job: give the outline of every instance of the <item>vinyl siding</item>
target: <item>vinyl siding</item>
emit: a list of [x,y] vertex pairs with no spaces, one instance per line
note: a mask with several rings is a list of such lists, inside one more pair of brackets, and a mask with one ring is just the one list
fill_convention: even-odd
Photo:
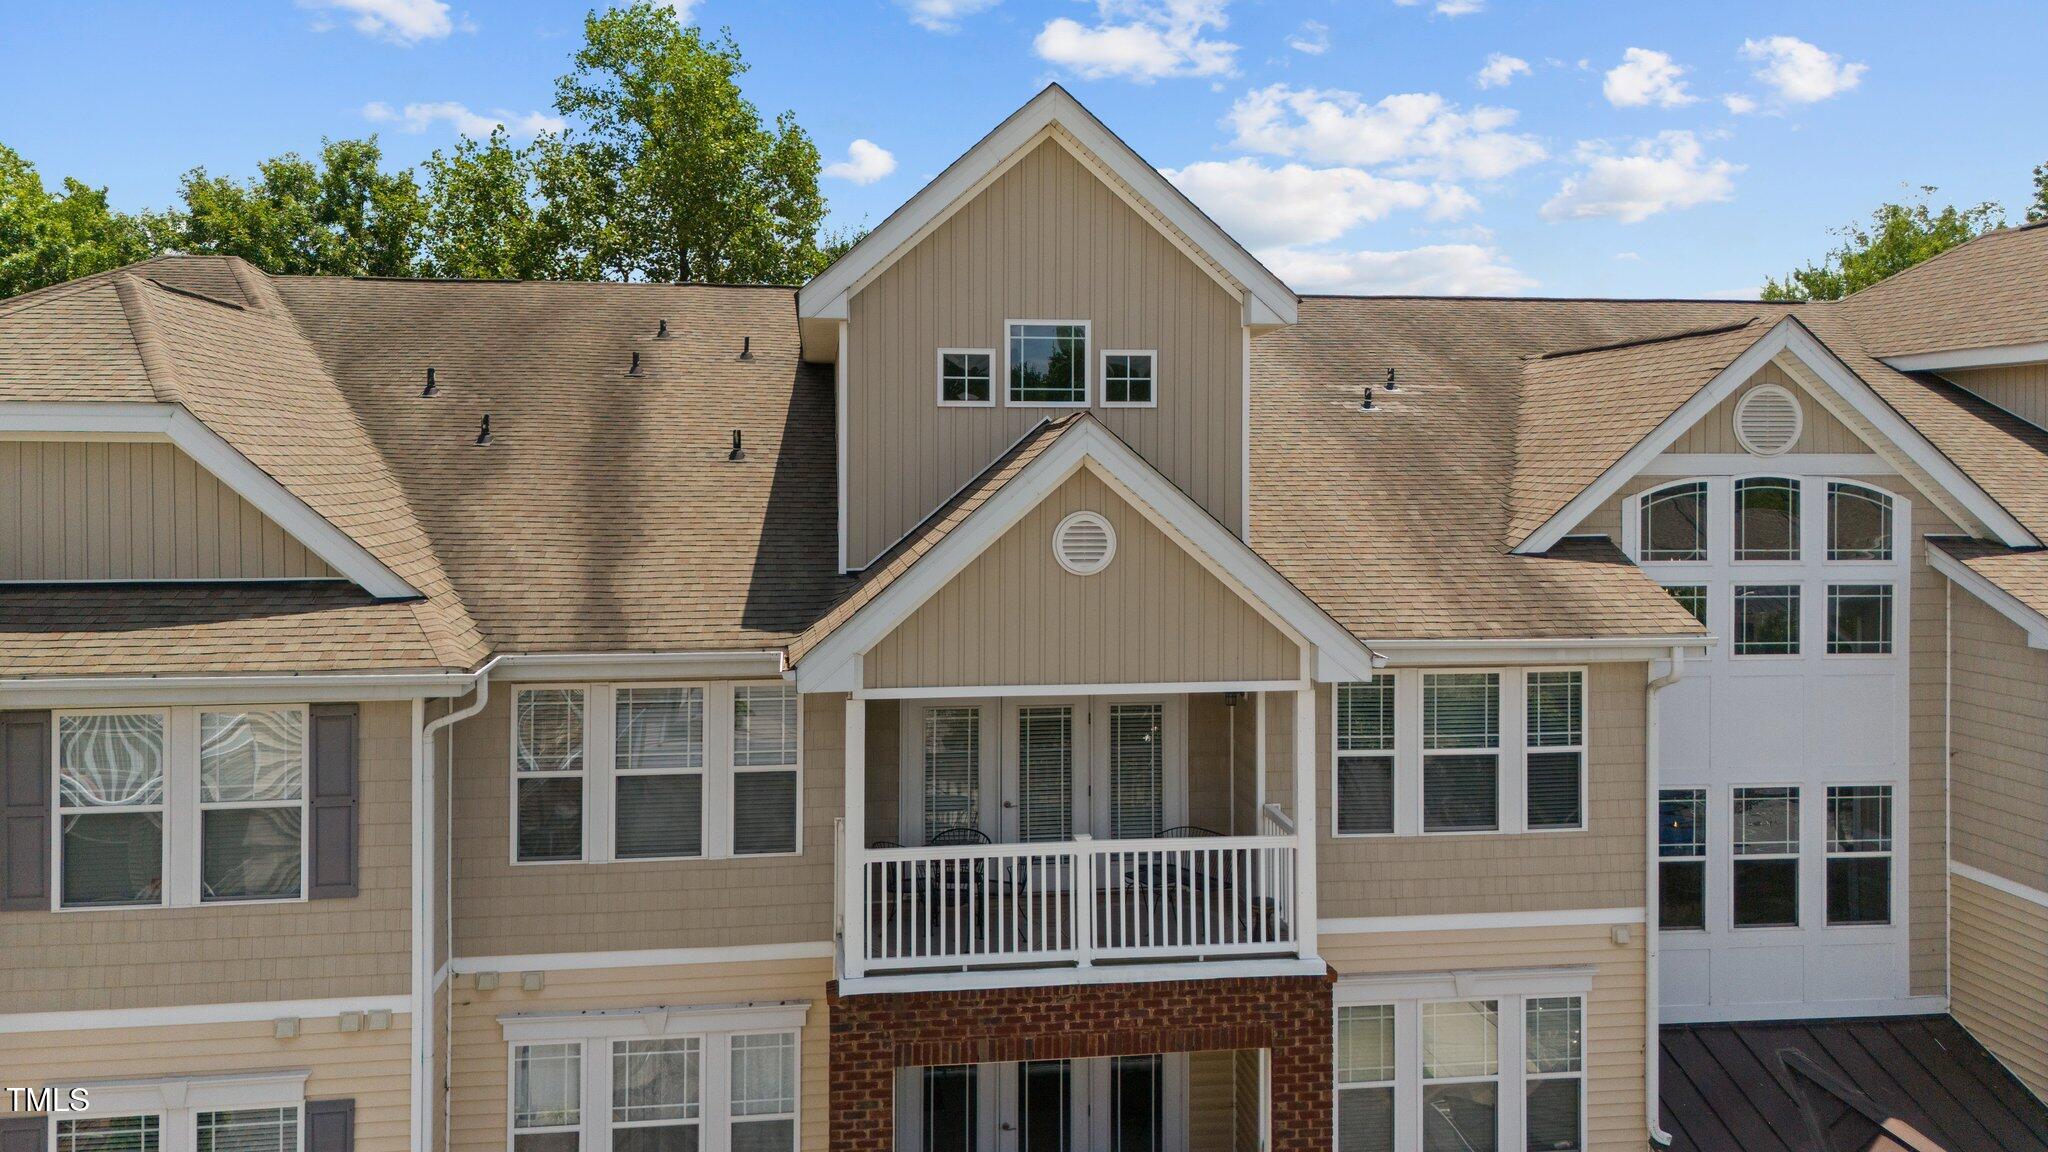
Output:
[[2033,364],[1951,371],[1942,374],[1945,378],[1996,405],[2040,427],[2048,427],[2048,364]]
[[1628,944],[1616,945],[1604,926],[1576,926],[1534,929],[1322,936],[1319,949],[1339,976],[1373,974],[1421,974],[1506,967],[1592,966],[1593,987],[1585,1006],[1587,1148],[1639,1152],[1646,1140],[1644,1097],[1645,994],[1643,933],[1632,931]]
[[1958,875],[1951,878],[1954,901],[1952,1014],[2036,1094],[2048,1096],[2048,909]]
[[1951,803],[1955,861],[2031,887],[2048,889],[2048,653],[2029,647],[2021,629],[1961,588],[1950,593],[1954,652]]
[[89,1010],[407,993],[409,989],[411,712],[409,702],[375,702],[362,704],[360,758],[360,894],[352,898],[188,908],[143,908],[97,911],[21,911],[0,913],[0,1000],[10,1012]]
[[1237,1053],[1233,1051],[1206,1051],[1189,1054],[1188,1152],[1232,1152],[1235,1128],[1234,1076]]
[[[397,1013],[389,1030],[341,1033],[335,1016],[303,1018],[298,1038],[274,1040],[272,1021],[0,1035],[0,1084],[24,1086],[70,1082],[308,1069],[306,1099],[347,1098],[355,1100],[356,1152],[401,1152],[409,1147],[409,1016]],[[0,1092],[0,1114],[7,1113],[7,1096]]]
[[[1789,390],[1801,401],[1802,429],[1800,438],[1789,451],[1799,453],[1860,453],[1869,451],[1857,434],[1813,400],[1787,373],[1775,364],[1767,364],[1744,385],[1717,405],[1666,450],[1672,453],[1714,453],[1741,454],[1746,452],[1735,433],[1734,418],[1737,407],[1749,391],[1766,384],[1776,384]],[[1760,466],[1768,468],[1768,463],[1760,457]]]
[[0,441],[0,581],[70,581],[331,578],[335,573],[293,537],[174,446],[165,443]]
[[449,1091],[454,1150],[501,1152],[506,1148],[508,1047],[498,1017],[517,1013],[717,1005],[794,1000],[811,1004],[799,1041],[800,1147],[808,1152],[826,1149],[829,1038],[826,984],[832,977],[830,959],[823,959],[547,972],[543,991],[523,992],[515,974],[489,993],[476,991],[473,976],[458,977],[454,992],[453,1065]]
[[[1065,482],[865,655],[865,682],[869,688],[1038,684],[1125,684],[1295,679],[1300,675],[1299,650],[1292,640],[1085,467]],[[1116,551],[1108,567],[1092,576],[1076,576],[1059,567],[1052,544],[1056,527],[1065,515],[1082,509],[1100,513],[1116,530]]]
[[1240,529],[1244,351],[1242,304],[1060,144],[1049,140],[1036,146],[851,299],[847,341],[847,562],[861,568],[970,480],[1050,411],[1005,406],[999,378],[993,408],[942,408],[937,405],[936,355],[940,347],[994,349],[993,375],[1002,377],[1006,320],[1090,320],[1090,378],[1098,377],[1102,349],[1156,349],[1159,406],[1149,409],[1095,409],[1096,415],[1227,526]]
[[454,805],[455,836],[454,899],[456,956],[483,956],[811,942],[831,937],[834,822],[843,810],[843,697],[806,695],[803,699],[801,783],[801,856],[600,864],[510,864],[511,708],[515,692],[510,684],[497,686],[485,711],[456,725]]

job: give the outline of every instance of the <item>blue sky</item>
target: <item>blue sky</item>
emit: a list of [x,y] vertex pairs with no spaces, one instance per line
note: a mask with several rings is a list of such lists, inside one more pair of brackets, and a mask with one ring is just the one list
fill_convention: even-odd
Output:
[[[2048,10],[2033,2],[1939,4],[1468,0],[699,0],[679,5],[696,24],[730,27],[752,67],[743,87],[765,114],[792,108],[834,166],[826,182],[836,224],[874,223],[1049,79],[1061,81],[1300,290],[1648,296],[1740,296],[1827,246],[1828,232],[1915,184],[1939,184],[1941,201],[2025,203],[2031,167],[2048,159],[2038,111],[2048,105],[2048,74],[2038,66]],[[553,80],[578,42],[584,4],[513,0],[214,0],[207,2],[13,4],[0,31],[0,141],[25,154],[52,184],[65,174],[107,186],[123,208],[166,206],[187,167],[246,177],[265,156],[317,149],[320,137],[379,133],[393,162],[406,166],[494,119],[527,133],[548,125]]]

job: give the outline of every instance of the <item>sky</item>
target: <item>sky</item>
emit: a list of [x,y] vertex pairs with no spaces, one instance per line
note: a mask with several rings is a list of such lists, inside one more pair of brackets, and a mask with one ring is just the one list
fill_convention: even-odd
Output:
[[[2041,0],[1948,4],[1515,0],[676,0],[687,22],[732,31],[750,67],[742,89],[766,116],[791,109],[822,151],[833,227],[872,226],[1048,81],[1061,83],[1300,292],[1739,298],[1828,249],[1834,230],[1927,184],[1939,203],[2001,202],[2017,220],[2031,194],[2030,168],[2048,160],[2048,70],[2038,65],[2048,12]],[[171,0],[132,3],[14,0],[0,24],[0,142],[24,154],[53,186],[66,175],[104,186],[122,209],[170,206],[186,169],[246,178],[269,155],[317,151],[321,139],[378,133],[391,165],[407,166],[501,122],[518,137],[557,128],[551,89],[578,43],[586,4],[533,0]]]

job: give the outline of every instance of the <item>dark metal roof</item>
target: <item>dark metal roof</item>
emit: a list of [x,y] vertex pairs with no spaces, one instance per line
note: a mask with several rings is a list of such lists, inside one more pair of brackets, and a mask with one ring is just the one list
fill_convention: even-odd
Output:
[[1820,1152],[1809,1133],[1779,1054],[1788,1049],[1804,1054],[1816,1067],[1860,1093],[1879,1110],[1906,1122],[1950,1152],[1998,1149],[2013,1152],[2048,1152],[2048,1110],[1951,1017],[1940,1015],[1865,1019],[1680,1025],[1663,1027],[1660,1093],[1663,1125],[1673,1136],[1672,1152]]

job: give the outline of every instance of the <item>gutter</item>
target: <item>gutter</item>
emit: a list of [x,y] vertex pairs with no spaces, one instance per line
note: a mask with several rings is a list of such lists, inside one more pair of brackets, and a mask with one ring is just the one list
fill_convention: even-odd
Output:
[[1650,677],[1646,686],[1645,768],[1646,858],[1645,918],[1645,1120],[1651,1141],[1660,1148],[1672,1145],[1673,1136],[1661,1128],[1660,1099],[1660,997],[1658,963],[1660,951],[1659,862],[1657,827],[1659,816],[1659,749],[1660,731],[1658,697],[1661,691],[1683,677],[1686,648],[1674,644],[1670,650],[1670,671],[1662,677]]

